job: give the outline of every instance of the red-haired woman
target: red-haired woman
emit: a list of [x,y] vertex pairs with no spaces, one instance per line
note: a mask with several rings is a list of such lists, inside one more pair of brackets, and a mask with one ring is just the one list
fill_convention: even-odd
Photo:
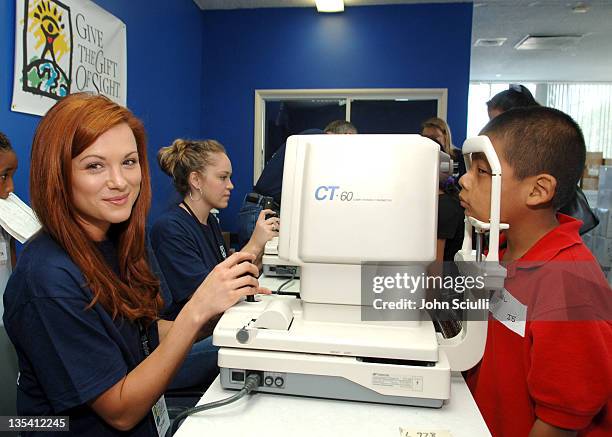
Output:
[[195,340],[210,334],[206,323],[246,295],[262,291],[253,277],[244,273],[258,274],[250,254],[237,253],[218,265],[203,282],[173,322],[160,320],[158,315],[162,305],[159,283],[148,264],[151,259],[145,245],[145,218],[149,207],[151,194],[144,127],[130,111],[101,96],[74,93],[56,104],[40,122],[33,141],[30,181],[32,205],[43,226],[43,231],[25,247],[7,287],[4,320],[7,331],[18,353],[20,370],[17,407],[19,415],[69,415],[72,435],[117,435],[129,429],[132,435],[158,435],[152,411]]

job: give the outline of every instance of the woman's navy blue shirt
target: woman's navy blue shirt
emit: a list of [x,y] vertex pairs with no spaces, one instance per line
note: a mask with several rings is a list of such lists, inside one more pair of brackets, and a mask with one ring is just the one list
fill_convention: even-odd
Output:
[[199,222],[184,209],[177,205],[174,205],[156,220],[151,230],[151,243],[156,257],[172,297],[172,303],[165,311],[165,316],[170,319],[174,319],[184,305],[214,267],[226,257],[227,251],[218,221],[213,214],[209,214],[206,225]]
[[[121,318],[114,319],[99,303],[86,310],[93,296],[80,270],[67,254],[48,234],[41,232],[24,248],[4,294],[5,313],[3,319],[7,332],[17,351],[19,367],[17,398],[17,411],[19,415],[70,415],[70,433],[61,432],[57,435],[113,436],[117,435],[158,436],[151,413],[126,434],[111,427],[86,404],[112,387],[144,359],[137,324]],[[111,242],[103,242],[97,246],[113,270],[117,271],[117,254]],[[148,330],[149,342],[152,350],[159,344],[157,324],[153,323]]]
[[443,261],[453,262],[455,254],[461,249],[463,243],[464,231],[464,211],[458,199],[447,193],[439,194],[438,207],[438,215],[437,238],[446,240],[444,251]]

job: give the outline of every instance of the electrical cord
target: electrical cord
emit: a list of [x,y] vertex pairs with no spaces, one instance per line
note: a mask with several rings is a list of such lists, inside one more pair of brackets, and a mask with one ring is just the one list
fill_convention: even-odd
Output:
[[294,292],[284,292],[283,293],[282,288],[294,280],[296,274],[295,270],[292,274],[291,278],[290,278],[281,284],[278,288],[273,294],[284,295],[295,295],[299,293]]
[[173,436],[180,424],[185,418],[193,414],[203,411],[208,410],[229,404],[238,400],[251,392],[260,385],[260,374],[252,373],[247,376],[244,386],[239,392],[232,396],[221,400],[208,403],[188,409],[177,415],[170,429],[170,434],[167,434],[168,437]]

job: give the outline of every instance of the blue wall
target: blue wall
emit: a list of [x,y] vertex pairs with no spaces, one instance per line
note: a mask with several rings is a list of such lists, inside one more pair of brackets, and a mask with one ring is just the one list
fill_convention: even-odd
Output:
[[[149,137],[149,157],[152,171],[154,196],[152,217],[166,206],[173,190],[169,178],[160,171],[155,158],[159,146],[167,145],[178,136],[201,137],[202,54],[203,23],[200,10],[192,0],[174,0],[170,3],[166,0],[95,0],[97,4],[127,24],[128,82],[127,98],[129,107],[144,123]],[[34,131],[41,117],[11,112],[13,66],[14,60],[15,0],[0,0],[0,59],[4,66],[0,73],[0,129],[10,138],[18,155],[19,169],[15,177],[16,193],[24,199],[29,199],[29,154]]]
[[258,89],[339,88],[448,88],[448,120],[452,130],[455,144],[462,144],[466,132],[472,16],[472,4],[438,4],[348,7],[343,14],[318,14],[314,8],[260,9],[204,12],[203,71],[203,102],[202,129],[204,137],[219,139],[227,148],[233,165],[235,189],[228,208],[221,215],[224,229],[236,230],[236,216],[243,197],[252,187],[253,167],[254,91]]
[[[159,169],[155,161],[156,150],[177,137],[216,138],[227,147],[233,164],[235,189],[228,209],[222,212],[223,228],[235,231],[237,214],[243,195],[251,189],[253,173],[253,150],[254,90],[276,88],[449,88],[448,117],[456,144],[461,144],[465,136],[469,74],[472,4],[440,4],[349,7],[341,14],[319,15],[314,8],[300,8],[212,11],[201,12],[192,0],[116,0],[95,0],[99,5],[125,22],[127,26],[128,60],[128,106],[144,121],[149,137],[149,155],[153,179],[154,198],[151,218],[156,217],[174,195],[170,181]],[[7,134],[15,146],[20,164],[15,180],[17,193],[27,201],[30,145],[39,117],[11,112],[14,43],[15,1],[1,0],[0,5],[0,58],[6,67],[0,72],[0,129]]]

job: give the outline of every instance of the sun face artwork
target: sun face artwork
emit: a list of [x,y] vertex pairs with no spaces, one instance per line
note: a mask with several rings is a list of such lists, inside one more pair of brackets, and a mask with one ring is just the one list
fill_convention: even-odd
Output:
[[102,94],[122,105],[127,104],[127,25],[91,0],[14,0],[16,5],[15,24],[15,45],[12,111],[42,116],[57,102],[72,93],[83,92]]
[[56,0],[26,0],[23,33],[23,59],[22,82],[24,91],[58,100],[64,97],[70,93],[72,70],[72,21],[69,7]]

